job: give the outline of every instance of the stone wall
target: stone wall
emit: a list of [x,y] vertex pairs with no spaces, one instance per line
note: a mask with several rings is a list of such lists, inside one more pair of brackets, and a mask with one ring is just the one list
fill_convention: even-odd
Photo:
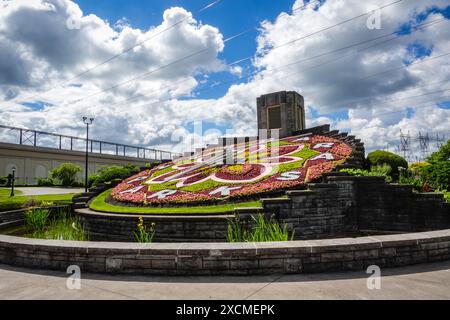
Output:
[[[148,225],[155,222],[156,226],[155,242],[210,242],[225,241],[227,238],[228,219],[234,217],[231,215],[203,215],[199,216],[167,215],[143,215],[144,223]],[[139,215],[113,214],[94,212],[88,209],[80,209],[75,211],[81,217],[86,229],[89,233],[91,240],[98,241],[112,241],[135,242],[134,234],[137,230],[137,225],[139,221]]]
[[53,241],[25,239],[0,235],[0,263],[22,267],[60,270],[65,271],[71,265],[78,265],[83,272],[166,275],[242,275],[310,273],[330,271],[364,270],[371,265],[382,267],[394,267],[429,262],[441,261],[450,259],[450,230],[423,233],[346,239],[300,241],[276,243],[253,243],[231,244],[224,243],[208,244],[193,243],[173,244],[139,244]]
[[263,200],[264,211],[268,214],[274,214],[281,224],[287,224],[290,232],[295,231],[294,239],[306,239],[333,238],[362,231],[377,232],[411,232],[426,231],[450,228],[450,203],[444,202],[443,195],[435,193],[414,193],[410,185],[387,184],[383,177],[354,177],[342,175],[338,176],[326,176],[324,183],[308,185],[308,190],[287,192],[288,198],[284,199],[267,199]]

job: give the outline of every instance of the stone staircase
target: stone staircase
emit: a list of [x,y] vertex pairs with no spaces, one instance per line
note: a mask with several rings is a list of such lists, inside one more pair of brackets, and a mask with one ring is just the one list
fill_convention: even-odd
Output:
[[122,181],[117,179],[111,182],[98,185],[99,186],[93,187],[88,189],[88,192],[83,193],[78,196],[73,198],[73,208],[76,209],[81,209],[89,207],[89,202],[95,197],[107,190],[113,188],[119,184]]

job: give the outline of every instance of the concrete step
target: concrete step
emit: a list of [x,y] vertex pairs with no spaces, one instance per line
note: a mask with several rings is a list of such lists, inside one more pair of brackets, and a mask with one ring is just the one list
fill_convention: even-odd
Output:
[[86,202],[82,202],[78,203],[74,203],[73,205],[74,209],[80,209],[87,208],[88,206]]

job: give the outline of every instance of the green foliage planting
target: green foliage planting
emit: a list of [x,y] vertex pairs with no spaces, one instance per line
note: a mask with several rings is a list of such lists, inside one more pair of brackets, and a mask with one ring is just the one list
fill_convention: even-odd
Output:
[[55,183],[53,179],[51,178],[39,178],[37,181],[37,185],[40,186],[50,187],[55,185]]
[[49,209],[39,208],[30,208],[25,214],[25,222],[27,226],[31,227],[33,231],[42,231],[46,225],[49,217],[50,213]]
[[231,213],[238,208],[246,208],[250,207],[255,208],[261,208],[261,202],[259,201],[226,204],[207,206],[177,207],[169,208],[147,207],[133,207],[119,206],[108,203],[106,200],[111,194],[112,190],[107,190],[98,196],[91,202],[90,209],[100,212],[120,213],[153,215],[151,214],[222,214]]
[[0,186],[6,186],[8,182],[8,178],[6,177],[0,177]]
[[134,234],[136,241],[140,243],[149,243],[153,242],[153,239],[155,235],[155,224],[153,223],[149,226],[144,225],[144,221],[143,217],[139,217],[139,221],[137,227],[138,230]]
[[60,217],[52,220],[41,230],[34,231],[32,234],[28,235],[29,237],[37,239],[57,240],[76,241],[88,241],[89,239],[88,235],[83,225],[78,218],[73,218],[67,215],[64,215]]
[[104,167],[99,170],[98,173],[90,176],[88,182],[89,186],[96,186],[102,183],[110,182],[117,179],[122,180],[126,179],[140,171],[138,167],[130,164],[126,166],[114,166]]
[[406,184],[411,185],[413,186],[413,190],[417,192],[422,192],[426,190],[423,190],[427,188],[426,184],[419,175],[412,170],[408,169],[401,169],[400,172],[399,179],[399,183],[402,184]]
[[450,202],[450,191],[449,191],[442,189],[438,189],[434,192],[441,193],[444,195],[444,199],[446,202]]
[[433,187],[438,188],[449,190],[450,186],[450,161],[439,161],[441,162],[436,162],[431,165],[426,167],[421,170],[421,174],[422,178],[433,186]]
[[420,174],[423,169],[431,165],[431,163],[427,162],[417,162],[410,165],[409,168],[414,174]]
[[367,160],[370,167],[386,164],[390,166],[392,170],[391,175],[399,175],[399,168],[408,168],[408,164],[406,160],[400,156],[386,151],[378,150],[377,151],[371,152],[368,156]]
[[346,173],[347,173],[352,176],[368,176],[385,177],[387,182],[392,182],[392,178],[388,175],[391,173],[392,169],[389,165],[383,164],[384,165],[380,165],[372,166],[370,170],[356,169],[342,169],[339,171]]
[[57,180],[64,186],[68,187],[73,185],[76,181],[76,175],[80,172],[82,171],[81,167],[77,165],[70,163],[63,163],[58,167],[52,170],[50,174],[50,178]]
[[275,221],[273,217],[268,220],[264,215],[260,214],[252,217],[251,227],[244,221],[237,218],[229,220],[227,237],[229,242],[235,243],[238,242],[265,242],[288,241],[293,239],[294,233],[290,239],[289,236],[286,225],[282,227]]

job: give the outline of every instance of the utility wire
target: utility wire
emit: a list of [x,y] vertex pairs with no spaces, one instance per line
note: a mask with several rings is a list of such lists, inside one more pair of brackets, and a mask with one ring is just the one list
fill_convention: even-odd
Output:
[[[388,33],[371,39],[358,42],[348,46],[323,53],[303,59],[298,60],[275,68],[264,70],[264,75],[271,73],[276,73],[281,71],[287,67],[291,67],[291,66],[336,52],[355,47],[359,45],[378,40],[391,35],[395,33]],[[432,21],[415,26],[414,31],[413,29],[409,35],[415,32],[447,20],[445,19],[437,19]],[[404,35],[398,35],[385,41],[371,45],[361,49],[358,49],[357,54],[372,47],[384,44],[387,42],[402,38]],[[349,55],[347,54],[343,56],[329,60],[329,61],[310,67],[301,70],[301,72],[328,64],[349,56],[356,53],[352,53]],[[192,79],[191,77],[187,77],[169,85],[162,87],[157,90],[150,92],[152,93],[156,93],[163,89],[174,87],[175,88],[174,84],[177,85]],[[128,98],[128,99],[111,104],[108,106],[113,106],[123,104],[145,96],[142,94]],[[238,79],[240,81],[256,76],[262,72],[256,71]],[[236,83],[236,80],[228,80],[230,81],[221,82],[213,87],[221,86],[225,84],[231,84]],[[207,88],[198,90],[195,92],[201,92],[207,89],[212,89],[212,87],[207,87]],[[300,72],[296,72],[287,76],[288,77],[298,74]]]

